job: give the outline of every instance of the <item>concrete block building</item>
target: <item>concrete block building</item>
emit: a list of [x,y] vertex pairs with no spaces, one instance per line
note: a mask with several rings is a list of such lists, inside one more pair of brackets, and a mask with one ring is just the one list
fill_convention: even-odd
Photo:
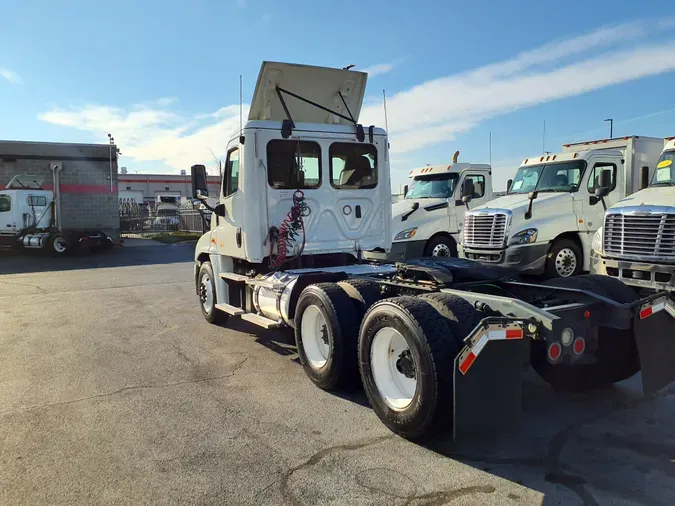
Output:
[[[128,174],[121,173],[119,176],[119,198],[132,200],[139,204],[144,203],[151,204],[155,203],[158,196],[170,196],[190,198],[192,191],[190,174]],[[209,190],[211,195],[217,198],[221,183],[219,176],[209,176],[208,179]]]
[[1,191],[16,174],[34,175],[43,181],[42,185],[43,189],[53,189],[53,174],[50,167],[56,163],[61,164],[60,181],[61,204],[60,217],[64,229],[91,229],[102,230],[112,237],[114,241],[119,241],[119,213],[116,148],[107,144],[82,144],[12,141],[0,141],[0,189]]

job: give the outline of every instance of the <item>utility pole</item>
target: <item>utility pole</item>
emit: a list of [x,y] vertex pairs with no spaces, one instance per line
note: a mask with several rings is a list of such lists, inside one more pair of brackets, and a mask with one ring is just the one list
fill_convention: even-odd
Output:
[[605,122],[609,122],[610,124],[610,138],[613,138],[613,118],[609,118],[604,120]]

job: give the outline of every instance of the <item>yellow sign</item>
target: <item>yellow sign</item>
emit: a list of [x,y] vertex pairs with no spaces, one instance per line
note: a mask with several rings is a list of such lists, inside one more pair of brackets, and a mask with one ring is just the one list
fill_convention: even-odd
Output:
[[657,169],[660,169],[668,167],[672,165],[672,160],[664,160],[657,164]]

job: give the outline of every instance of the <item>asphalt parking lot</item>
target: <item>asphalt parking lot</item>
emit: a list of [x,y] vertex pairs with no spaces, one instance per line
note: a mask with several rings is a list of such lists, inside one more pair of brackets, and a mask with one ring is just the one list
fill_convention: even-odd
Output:
[[338,396],[314,388],[298,364],[290,333],[266,331],[232,320],[226,328],[209,325],[201,316],[193,286],[190,245],[120,249],[96,255],[68,259],[0,257],[0,504],[312,504],[471,505],[638,504],[673,505],[675,486],[675,388],[648,399],[640,393],[639,376],[609,390],[589,396],[558,395],[532,375],[526,379],[524,421],[516,431],[493,435],[490,439],[455,445],[447,434],[422,447],[394,436],[380,423],[359,391]]

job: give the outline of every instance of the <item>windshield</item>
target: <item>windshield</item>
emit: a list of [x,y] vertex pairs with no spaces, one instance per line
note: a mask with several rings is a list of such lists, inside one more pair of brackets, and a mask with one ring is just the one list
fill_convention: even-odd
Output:
[[517,172],[508,194],[526,194],[534,191],[543,192],[573,192],[578,190],[582,174],[585,167],[585,162],[581,160],[578,161],[520,167]]
[[650,186],[671,186],[675,185],[675,170],[673,167],[673,163],[675,163],[675,150],[663,152],[656,167]]
[[452,196],[454,189],[459,177],[458,173],[451,173],[449,174],[444,174],[420,176],[416,176],[413,180],[404,199],[437,198],[449,198]]

